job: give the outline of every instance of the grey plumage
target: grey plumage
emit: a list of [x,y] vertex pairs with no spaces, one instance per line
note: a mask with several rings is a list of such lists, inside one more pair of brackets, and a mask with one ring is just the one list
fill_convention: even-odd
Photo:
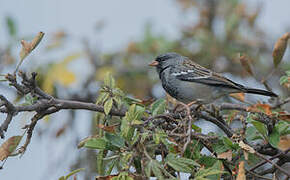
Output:
[[186,103],[191,102],[195,100],[201,100],[206,102],[210,102],[223,96],[231,93],[235,93],[239,92],[257,94],[266,96],[270,96],[277,97],[275,93],[268,91],[259,89],[249,88],[242,85],[234,82],[226,78],[222,75],[218,73],[214,72],[195,63],[188,58],[180,55],[176,53],[167,53],[157,56],[156,59],[149,65],[155,66],[159,75],[163,87],[167,93],[179,101]]

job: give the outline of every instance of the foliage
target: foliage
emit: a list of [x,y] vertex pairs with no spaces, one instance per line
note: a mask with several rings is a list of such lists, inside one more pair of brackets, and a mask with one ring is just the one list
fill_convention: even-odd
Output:
[[[28,57],[42,39],[44,34],[39,32],[30,42],[23,40],[20,58],[13,54],[13,49],[18,42],[19,36],[16,22],[10,17],[6,18],[7,31],[11,41],[7,46],[0,46],[0,73],[6,73],[3,67],[13,70],[17,63],[15,59],[20,59],[17,67],[13,74],[0,75],[1,85],[15,87],[17,91],[13,104],[3,96],[0,96],[0,112],[8,115],[1,125],[0,134],[4,136],[13,117],[22,112],[32,111],[36,113],[24,128],[26,141],[19,149],[21,136],[14,136],[3,142],[0,148],[1,160],[24,153],[32,137],[37,122],[43,118],[50,119],[45,128],[52,128],[55,133],[55,138],[59,138],[70,130],[79,143],[78,148],[87,149],[74,156],[78,157],[75,164],[75,170],[59,179],[67,179],[81,170],[76,168],[85,167],[89,178],[98,174],[97,179],[133,179],[155,177],[159,179],[180,179],[185,174],[191,179],[227,179],[234,176],[238,179],[254,177],[259,173],[275,173],[278,168],[274,165],[269,169],[257,171],[259,162],[272,164],[263,158],[267,155],[276,156],[278,167],[289,157],[284,151],[289,150],[290,114],[286,106],[289,101],[290,74],[286,67],[290,67],[289,62],[282,60],[287,58],[286,50],[289,37],[289,32],[282,35],[275,44],[269,45],[266,36],[256,27],[256,20],[260,12],[260,8],[250,11],[244,1],[226,0],[219,1],[177,0],[184,13],[191,13],[193,8],[199,11],[199,23],[189,23],[180,29],[180,37],[173,39],[154,32],[154,26],[147,24],[141,40],[129,42],[127,48],[111,53],[102,53],[92,48],[90,42],[79,43],[83,48],[77,51],[72,51],[59,58],[51,57],[50,53],[61,49],[74,38],[62,31],[57,32],[50,37],[43,50],[38,52],[42,56],[36,61],[43,62],[36,66],[32,58]],[[228,104],[212,104],[205,106],[192,106],[190,112],[178,106],[176,101],[169,97],[165,98],[157,97],[153,90],[159,82],[158,77],[147,66],[150,59],[163,52],[174,51],[187,56],[198,63],[218,71],[255,79],[262,82],[268,90],[279,92],[279,98],[257,103],[254,99],[247,100],[244,93],[232,95],[240,102],[230,99]],[[74,109],[85,109],[90,111],[91,119],[89,136],[80,141],[74,130],[78,127],[76,122],[81,121],[75,113]],[[53,125],[55,117],[45,116],[69,108],[70,115],[68,119],[59,119],[57,127]],[[16,73],[24,58],[27,66],[22,70],[31,72],[36,71],[38,75],[33,74],[31,78],[21,71]],[[223,131],[204,133],[211,122]],[[80,68],[81,73],[74,71],[71,67],[75,62]],[[216,31],[215,23],[223,26],[220,31]],[[82,153],[90,154],[88,159],[83,158]],[[201,126],[197,123],[206,121],[206,126]],[[49,131],[45,131],[34,135],[41,136]],[[59,121],[66,122],[61,127]],[[280,84],[274,80],[280,78]],[[270,55],[272,51],[272,61]]]

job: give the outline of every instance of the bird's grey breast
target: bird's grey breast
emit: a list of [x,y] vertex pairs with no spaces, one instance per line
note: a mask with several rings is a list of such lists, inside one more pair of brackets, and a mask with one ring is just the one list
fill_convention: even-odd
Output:
[[163,87],[168,94],[173,97],[177,99],[178,95],[178,90],[176,82],[176,77],[172,76],[171,73],[171,68],[169,68],[171,67],[167,68],[163,71],[160,73],[160,77],[162,84]]

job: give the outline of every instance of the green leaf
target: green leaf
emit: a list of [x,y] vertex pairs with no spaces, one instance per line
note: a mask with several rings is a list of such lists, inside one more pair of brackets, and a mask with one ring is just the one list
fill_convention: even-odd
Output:
[[125,140],[119,135],[117,135],[109,133],[105,133],[105,139],[110,143],[115,146],[119,148],[121,148],[125,147]]
[[113,99],[111,98],[107,100],[104,105],[104,111],[107,116],[110,112],[112,108],[113,103]]
[[66,174],[65,179],[67,179],[73,175],[81,171],[82,171],[86,170],[84,168],[80,168],[75,170],[74,170],[67,175]]
[[278,146],[278,144],[280,140],[280,136],[278,128],[275,126],[273,129],[273,130],[269,136],[269,142],[273,147],[277,148]]
[[16,25],[14,19],[11,18],[13,17],[7,16],[6,19],[6,24],[9,34],[11,37],[15,37],[17,33],[17,30]]
[[133,120],[131,124],[134,125],[140,125],[144,123],[143,121],[137,120]]
[[108,175],[110,175],[114,167],[117,163],[118,162],[118,158],[114,158],[116,159],[112,159],[109,163],[106,164],[107,168],[107,170],[105,174]]
[[135,157],[133,159],[134,166],[136,170],[137,175],[138,173],[141,174],[142,172],[142,162],[141,164],[142,158],[139,156]]
[[97,155],[97,172],[99,175],[103,175],[105,170],[105,167],[103,165],[104,151],[105,150],[99,150],[99,151]]
[[142,145],[147,138],[148,136],[149,138],[149,133],[150,132],[146,131],[141,134],[141,138],[140,142]]
[[106,149],[107,141],[106,143],[105,139],[101,138],[94,138],[90,139],[87,141],[86,142],[84,146],[84,147],[94,149]]
[[129,105],[130,105],[142,102],[140,99],[138,99],[131,97],[126,96],[125,98],[124,96],[124,101]]
[[214,151],[215,152],[219,154],[227,151],[230,149],[227,145],[226,147],[223,141],[224,140],[219,139],[217,142],[212,144],[212,147]]
[[283,84],[288,82],[288,76],[282,76],[280,79],[280,85],[284,85]]
[[117,96],[115,96],[114,98],[113,96],[113,101],[117,104],[117,108],[118,106],[119,108],[122,103],[122,98],[121,98]]
[[140,133],[136,128],[133,136],[132,139],[133,140],[129,143],[132,145],[136,143],[139,139],[140,135]]
[[177,171],[180,172],[192,173],[194,169],[195,166],[200,167],[200,165],[191,159],[184,158],[182,157],[178,157],[175,155],[171,153],[167,155],[166,160],[165,160],[167,164]]
[[[222,171],[223,169],[223,165],[222,161],[219,160],[215,162],[215,164],[210,168],[214,168],[213,169]],[[219,173],[216,173],[218,174],[208,175],[207,177],[208,179],[215,180],[221,179],[221,175],[223,174]]]
[[149,179],[151,177],[152,163],[151,159],[146,165],[144,171],[145,169],[145,174]]
[[256,135],[257,131],[255,127],[253,126],[249,126],[251,127],[247,127],[246,130],[246,137],[247,141],[251,141]]
[[184,157],[191,159],[200,159],[202,155],[200,154],[202,153],[200,153],[203,147],[204,147],[202,143],[199,142],[201,141],[196,140],[192,140],[192,143],[190,143],[188,148],[186,150],[184,154]]
[[162,168],[158,161],[154,160],[152,160],[152,169],[153,173],[158,180],[163,180],[164,179],[161,169]]
[[290,124],[288,122],[282,121],[280,121],[274,126],[277,127],[278,130],[280,135],[281,136],[285,135],[290,134],[289,130],[290,132]]
[[129,163],[130,161],[131,163],[131,159],[133,156],[132,152],[123,152],[122,154],[121,152],[120,160],[119,165],[120,163],[121,170],[125,171],[129,169],[130,168]]
[[[214,175],[217,175],[222,174],[227,172],[217,169],[217,168],[216,164],[213,167],[205,169],[201,169],[195,174],[195,178],[193,179],[198,180],[200,180],[209,179],[207,178],[206,177]],[[215,163],[220,163],[221,162],[217,162]]]
[[233,143],[228,137],[224,136],[223,139],[223,143],[230,148],[230,149],[235,150],[239,149],[239,145],[237,143]]
[[82,168],[78,168],[80,169],[77,169],[69,173],[69,174],[65,176],[61,176],[58,180],[65,180],[70,179],[68,178],[75,174],[86,169]]
[[206,167],[211,167],[218,161],[220,161],[214,157],[206,156],[204,155],[198,160],[199,164],[204,165]]
[[66,180],[64,176],[62,176],[58,179],[61,180]]
[[192,124],[192,129],[196,130],[194,131],[200,133],[201,133],[202,129],[194,124]]
[[122,172],[117,176],[112,178],[112,180],[135,180],[130,176],[129,176],[128,172]]
[[96,104],[103,104],[103,102],[107,100],[109,96],[109,93],[107,92],[100,92],[100,93],[97,99]]
[[151,109],[151,111],[153,116],[164,113],[165,111],[166,105],[166,101],[164,99],[160,99],[156,101],[152,104]]
[[180,157],[179,156],[178,161],[179,161],[185,164],[197,167],[200,167],[200,164],[199,164],[193,160],[191,159]]
[[267,130],[264,124],[258,121],[253,120],[251,123],[253,124],[253,125],[264,138],[266,140],[268,140],[267,134]]
[[157,132],[153,134],[153,139],[155,143],[155,144],[159,144],[162,140],[163,139],[167,137],[167,134],[163,131],[161,130],[157,130]]
[[178,147],[178,144],[168,140],[167,138],[161,138],[162,143],[165,145],[170,153],[177,153],[177,148],[175,147]]
[[140,106],[136,106],[136,104],[132,104],[129,108],[127,112],[126,111],[126,115],[125,118],[130,122],[134,121],[135,120],[140,120],[143,115],[144,111],[145,113],[145,108]]
[[121,122],[121,133],[120,133],[122,137],[123,137],[127,140],[130,141],[132,138],[134,134],[135,128],[131,127],[127,119],[125,118],[123,118]]

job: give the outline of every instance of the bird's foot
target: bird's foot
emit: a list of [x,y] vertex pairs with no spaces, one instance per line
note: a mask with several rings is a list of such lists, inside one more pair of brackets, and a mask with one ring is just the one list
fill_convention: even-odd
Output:
[[174,113],[179,113],[185,110],[187,110],[187,111],[191,109],[193,105],[196,105],[195,110],[197,111],[202,109],[203,108],[203,104],[200,103],[200,101],[193,101],[187,104],[180,102],[177,104],[173,110]]

